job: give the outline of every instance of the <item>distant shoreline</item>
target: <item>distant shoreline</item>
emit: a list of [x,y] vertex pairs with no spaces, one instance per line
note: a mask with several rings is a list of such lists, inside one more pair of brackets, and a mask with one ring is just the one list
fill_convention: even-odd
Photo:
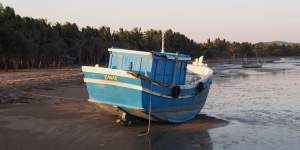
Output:
[[[60,70],[75,69],[79,69],[82,67],[79,65],[68,65],[70,66],[60,67],[51,67],[33,68],[22,68],[15,70],[17,69],[8,69],[7,71],[4,69],[0,69],[0,74],[5,73],[24,72],[33,72],[37,71],[56,70]],[[216,58],[212,59],[204,59],[205,63],[208,63],[208,65],[224,63],[235,63],[233,64],[241,63],[243,60],[243,58],[227,58],[229,59],[223,58]],[[264,62],[271,62],[276,61],[281,59],[279,58],[289,58],[300,59],[300,56],[291,56],[287,57],[264,57],[258,58]],[[256,61],[256,57],[249,57],[251,58],[246,58],[250,61]],[[108,63],[104,63],[99,66],[106,66],[107,64]],[[90,64],[86,66],[94,66]],[[85,65],[87,64],[82,64]]]

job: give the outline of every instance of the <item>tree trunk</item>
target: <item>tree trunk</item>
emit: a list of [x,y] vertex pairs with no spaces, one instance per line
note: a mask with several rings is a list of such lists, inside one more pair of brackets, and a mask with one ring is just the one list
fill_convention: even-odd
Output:
[[82,52],[82,48],[79,48],[78,57],[78,61],[80,62],[78,62],[81,67],[82,64],[82,57],[81,56]]
[[40,58],[38,66],[39,70],[40,69],[42,64],[42,60]]
[[30,66],[31,65],[30,69],[33,68],[34,68],[35,60],[36,59],[32,59],[31,62]]
[[14,59],[13,58],[12,64],[13,62],[13,67],[14,71],[17,71],[18,69],[18,61]]
[[4,68],[7,73],[9,68],[9,63],[8,59],[5,59],[5,64]]

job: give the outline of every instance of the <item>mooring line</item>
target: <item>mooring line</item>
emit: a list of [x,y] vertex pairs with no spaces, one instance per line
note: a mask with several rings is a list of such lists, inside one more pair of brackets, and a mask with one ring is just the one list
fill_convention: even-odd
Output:
[[[152,109],[151,111],[152,107],[152,98],[151,94],[149,94],[150,98],[149,99],[149,106],[148,121],[148,125],[147,132],[139,134],[138,136],[141,136],[150,135],[151,127],[151,113]],[[152,90],[152,83],[150,86],[150,90]]]

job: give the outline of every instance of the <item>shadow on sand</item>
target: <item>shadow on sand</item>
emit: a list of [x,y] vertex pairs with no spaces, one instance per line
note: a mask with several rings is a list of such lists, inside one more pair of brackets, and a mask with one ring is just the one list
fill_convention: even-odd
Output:
[[209,129],[224,126],[228,123],[226,121],[204,115],[199,115],[195,120],[181,124],[165,124],[152,122],[151,130],[151,134],[146,136],[137,136],[142,132],[146,130],[148,125],[146,120],[138,124],[125,127],[115,123],[116,117],[111,114],[98,109],[93,103],[85,102],[64,102],[56,104],[33,104],[11,105],[0,106],[0,149],[11,150],[19,149],[26,150],[37,150],[42,149],[47,150],[58,149],[86,150],[105,149],[120,149],[124,150],[141,149],[174,149],[178,150],[185,149],[212,149],[213,146],[208,131]]
[[[208,130],[214,128],[221,127],[227,125],[228,123],[227,121],[208,116],[204,114],[200,114],[193,120],[189,122],[180,124],[168,124],[152,122],[152,125],[150,134],[142,137],[138,137],[135,141],[139,141],[143,140],[145,143],[140,142],[136,143],[137,148],[153,150],[162,149],[162,150],[169,149],[184,150],[189,149],[212,150],[213,146]],[[146,121],[136,126],[141,126],[146,129],[147,125]]]

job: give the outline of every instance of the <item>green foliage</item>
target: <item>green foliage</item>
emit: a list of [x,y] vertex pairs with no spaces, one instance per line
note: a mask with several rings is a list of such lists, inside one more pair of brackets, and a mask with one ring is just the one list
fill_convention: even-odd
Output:
[[[30,17],[21,17],[15,14],[14,9],[9,7],[3,7],[0,2],[0,69],[16,68],[33,68],[48,67],[52,66],[59,67],[68,65],[97,64],[105,62],[108,54],[107,49],[113,47],[146,51],[156,51],[161,49],[161,43],[162,31],[151,29],[143,32],[140,28],[135,28],[131,30],[126,30],[121,28],[117,31],[111,32],[110,28],[104,26],[97,29],[89,26],[80,29],[76,24],[67,22],[63,24],[58,23],[52,24],[43,19],[34,19]],[[209,39],[204,43],[198,43],[190,39],[181,33],[168,30],[165,33],[165,50],[170,51],[191,54],[194,58],[203,55],[208,58],[236,58],[253,57],[257,54],[259,57],[276,56],[291,56],[300,55],[300,44],[295,44],[261,43],[253,44],[246,42],[241,43],[237,42],[231,42],[218,38],[214,40]]]
[[144,50],[150,51],[153,50],[157,50],[161,49],[161,44],[162,32],[160,31],[155,30],[151,29],[149,30],[144,32]]

